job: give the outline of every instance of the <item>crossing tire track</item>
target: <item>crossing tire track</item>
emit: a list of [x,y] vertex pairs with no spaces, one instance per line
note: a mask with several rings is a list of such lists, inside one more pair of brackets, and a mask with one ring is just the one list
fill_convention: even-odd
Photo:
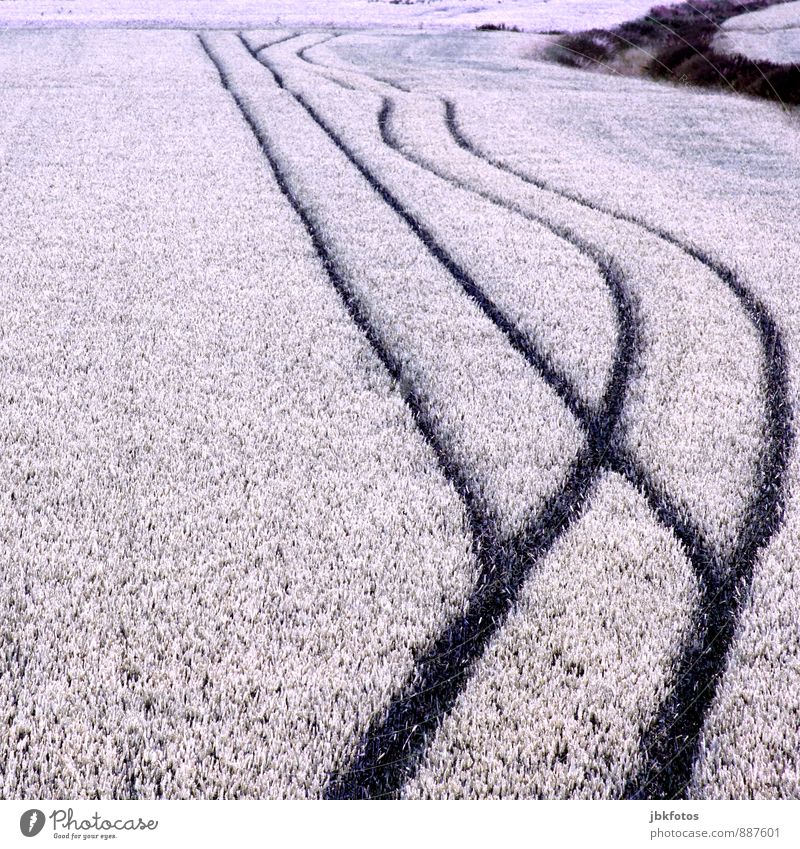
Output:
[[[742,522],[740,535],[734,550],[724,558],[709,551],[696,529],[688,528],[665,503],[656,511],[660,519],[670,524],[689,552],[701,587],[695,634],[685,642],[675,675],[675,684],[643,739],[644,769],[626,786],[625,798],[685,798],[700,745],[703,726],[723,674],[744,604],[749,593],[757,560],[785,521],[789,458],[794,444],[793,415],[790,399],[787,355],[780,330],[768,309],[730,267],[664,229],[629,214],[596,203],[576,193],[568,192],[513,168],[483,152],[460,131],[453,101],[445,101],[447,126],[455,142],[472,155],[534,187],[613,218],[635,225],[675,247],[710,270],[735,296],[758,335],[762,353],[761,371],[765,406],[764,443],[758,463],[759,481]],[[649,493],[644,473],[631,458],[623,456],[620,471]]]
[[[446,124],[453,141],[472,156],[540,190],[621,221],[638,226],[706,267],[733,293],[758,334],[763,358],[761,368],[766,411],[763,451],[758,461],[759,483],[745,513],[737,543],[732,553],[723,556],[707,542],[700,528],[685,519],[664,489],[655,485],[641,465],[616,442],[607,456],[607,467],[622,474],[643,494],[659,521],[673,532],[683,545],[699,581],[700,599],[694,618],[694,631],[686,640],[677,665],[673,687],[643,738],[643,769],[625,787],[625,798],[685,798],[698,754],[703,726],[725,668],[743,606],[748,594],[758,556],[781,527],[785,513],[787,469],[794,438],[786,356],[781,334],[768,310],[729,267],[666,230],[525,174],[486,154],[465,136],[458,125],[454,102],[442,98]],[[393,137],[389,128],[394,101],[384,97],[379,122],[382,141],[408,160],[452,184],[543,225],[583,251],[588,249],[574,234],[470,184],[467,180],[457,180],[429,161],[401,147]],[[624,290],[612,293],[619,316],[625,301]],[[588,429],[592,422],[581,419]]]
[[466,614],[450,624],[429,648],[417,657],[414,673],[400,690],[384,717],[377,718],[368,730],[353,766],[345,775],[334,776],[325,795],[329,798],[374,798],[395,796],[417,767],[429,737],[454,704],[474,664],[509,613],[528,575],[563,533],[583,514],[602,469],[594,446],[589,445],[574,459],[564,482],[522,530],[509,538],[501,536],[492,518],[485,514],[476,498],[467,476],[441,443],[421,399],[408,384],[399,365],[383,343],[351,291],[337,263],[326,246],[312,213],[290,188],[283,169],[243,99],[236,94],[224,66],[201,34],[198,40],[257,141],[280,188],[305,227],[328,276],[348,312],[401,390],[417,426],[436,457],[442,472],[462,498],[474,542],[474,553],[480,565],[479,575],[465,606]]
[[[734,294],[758,333],[764,359],[762,369],[766,399],[765,444],[758,464],[760,484],[747,509],[742,531],[733,552],[723,557],[706,540],[698,527],[686,520],[664,490],[654,484],[635,459],[622,449],[615,435],[632,361],[637,348],[635,323],[620,274],[601,254],[570,232],[530,213],[522,215],[543,225],[593,258],[611,291],[620,329],[614,367],[612,405],[607,391],[600,415],[595,415],[583,405],[567,378],[555,372],[542,354],[514,326],[367,166],[356,156],[300,92],[289,92],[388,204],[401,216],[425,245],[558,394],[587,431],[589,450],[573,467],[566,488],[582,502],[602,468],[622,473],[644,496],[656,516],[682,542],[700,585],[700,599],[694,618],[694,633],[683,646],[672,688],[642,740],[643,768],[626,786],[625,797],[677,798],[685,795],[699,747],[703,724],[724,669],[744,599],[748,593],[757,557],[783,523],[786,469],[793,439],[786,360],[781,335],[766,307],[745,287],[732,270],[668,232],[632,216],[602,206],[513,169],[479,150],[459,129],[453,101],[443,100],[445,122],[454,142],[479,160],[543,191],[638,227],[675,247],[713,272]],[[450,709],[473,664],[491,635],[484,629],[477,633],[468,616],[442,635],[431,653],[418,660],[415,683],[406,685],[383,717],[377,717],[365,736],[359,755],[348,774],[335,778],[327,793],[334,798],[394,796],[411,773],[442,713]],[[423,168],[494,203],[520,214],[518,207],[445,174],[394,144],[387,127],[393,103],[385,97],[379,119],[383,141]],[[483,573],[470,600],[469,611],[482,611],[487,602],[481,587],[497,588]],[[286,88],[281,74],[240,36],[249,53],[271,71],[279,86]],[[540,524],[536,548],[540,556],[552,545]],[[452,659],[467,643],[476,649],[464,662],[453,665]],[[511,606],[507,605],[491,632],[496,632]],[[305,54],[312,44],[297,52],[298,58],[312,64]],[[536,523],[549,520],[546,508]],[[439,693],[433,703],[424,695]],[[496,550],[483,560],[496,560]],[[442,657],[451,659],[442,669]],[[482,529],[475,539],[485,538]]]

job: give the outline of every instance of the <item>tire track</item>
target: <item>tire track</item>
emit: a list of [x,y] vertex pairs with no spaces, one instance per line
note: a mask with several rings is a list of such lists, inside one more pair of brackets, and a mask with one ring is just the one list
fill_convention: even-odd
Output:
[[[618,326],[632,338],[637,334],[633,305],[626,290],[624,275],[617,271],[614,262],[605,260],[600,252],[570,229],[553,223],[545,217],[532,213],[504,200],[500,195],[478,189],[464,180],[457,179],[403,148],[389,130],[394,103],[385,97],[378,121],[382,140],[387,146],[417,166],[458,188],[472,193],[527,220],[540,225],[573,246],[596,263],[611,294],[615,308]],[[643,494],[661,522],[669,528],[683,544],[689,556],[695,558],[696,570],[712,575],[717,557],[711,545],[707,543],[700,528],[681,517],[677,506],[663,489],[653,482],[649,475],[622,446],[620,436],[612,427],[608,438],[611,442],[604,461],[608,469],[622,474]],[[588,435],[597,427],[597,417],[590,414],[580,419]],[[619,418],[624,400],[624,391],[610,390],[620,408],[614,415],[615,422]],[[630,350],[638,350],[638,346],[633,345]]]
[[[385,97],[378,121],[382,140],[387,146],[414,164],[456,187],[474,194],[496,205],[544,227],[596,262],[610,291],[615,308],[618,325],[631,337],[636,336],[636,324],[632,302],[626,290],[624,275],[614,270],[614,265],[603,258],[599,251],[568,228],[554,224],[545,217],[532,213],[504,200],[500,195],[484,191],[473,186],[466,181],[457,179],[403,148],[389,130],[394,103]],[[604,461],[609,471],[619,472],[643,494],[661,523],[667,526],[682,543],[696,570],[710,577],[718,566],[716,554],[699,527],[681,517],[677,505],[662,488],[655,484],[647,473],[622,446],[619,432],[614,435],[613,428],[609,435],[611,442]],[[590,415],[580,420],[587,434],[597,427],[596,418]],[[624,401],[624,392],[610,391],[620,408],[613,416],[618,421]],[[638,346],[633,345],[630,350],[636,350]]]
[[[686,641],[678,663],[674,686],[642,740],[644,768],[625,788],[625,798],[685,798],[694,769],[705,719],[727,664],[727,659],[745,599],[748,595],[758,554],[781,527],[785,508],[786,471],[793,441],[792,412],[788,396],[788,368],[781,336],[767,308],[740,281],[733,270],[671,234],[632,216],[598,205],[574,193],[563,191],[518,171],[486,155],[465,138],[457,123],[454,103],[443,98],[447,128],[456,144],[478,159],[541,190],[638,227],[678,249],[713,272],[718,279],[731,290],[758,333],[764,358],[762,363],[766,400],[766,431],[764,448],[758,462],[760,482],[756,495],[746,510],[737,546],[727,558],[721,557],[707,541],[699,528],[683,519],[665,491],[655,486],[643,468],[617,445],[607,465],[624,476],[642,492],[661,523],[667,526],[683,544],[699,582],[700,596],[693,637]],[[451,176],[400,147],[389,131],[393,102],[385,97],[379,121],[382,141],[409,161],[451,183],[545,226],[570,242],[569,235],[540,218]]]
[[[728,558],[722,558],[705,540],[699,528],[683,520],[665,492],[654,485],[645,471],[617,444],[607,460],[608,467],[622,474],[641,491],[661,523],[669,528],[683,544],[699,582],[700,594],[693,638],[687,640],[678,663],[674,686],[642,740],[644,767],[625,789],[625,798],[685,798],[697,756],[704,723],[725,668],[744,601],[748,595],[757,556],[782,525],[785,508],[786,471],[793,441],[792,413],[788,392],[788,367],[781,335],[766,306],[755,297],[729,267],[660,228],[524,174],[485,154],[467,139],[458,126],[454,102],[442,98],[447,128],[454,142],[472,156],[539,189],[640,228],[675,247],[713,272],[732,292],[757,331],[763,354],[762,368],[766,405],[765,445],[758,463],[761,484],[746,511],[738,543]],[[573,239],[573,234],[484,191],[442,172],[429,162],[401,148],[389,130],[394,103],[385,97],[378,122],[383,142],[410,161],[446,181],[544,226],[581,250],[586,247]],[[625,297],[612,289],[612,295],[618,314]],[[305,48],[295,54],[306,62]]]
[[[715,585],[714,575],[721,571],[719,558],[698,527],[682,518],[678,508],[665,491],[654,484],[647,473],[621,446],[619,436],[615,432],[624,401],[624,387],[628,381],[629,373],[622,378],[613,375],[603,407],[610,411],[609,401],[613,398],[614,411],[608,419],[576,411],[591,444],[595,444],[599,422],[605,421],[605,431],[597,442],[602,446],[598,457],[604,468],[622,474],[644,497],[661,524],[668,528],[681,543],[699,581],[700,601],[693,622],[695,632],[709,631],[708,623],[716,624],[708,611],[717,609],[715,605],[721,593]],[[402,148],[390,132],[390,122],[394,102],[384,97],[378,120],[382,142],[416,165],[457,187],[471,192],[484,199],[545,227],[589,257],[597,264],[612,296],[619,328],[628,339],[627,348],[630,354],[637,353],[636,332],[632,306],[626,292],[622,276],[591,246],[569,229],[553,224],[545,218],[523,210],[507,202],[500,196],[479,190],[467,182],[456,179]],[[679,661],[678,681],[686,681],[691,693],[696,689],[689,673],[697,673],[705,656],[702,651]],[[657,727],[672,727],[672,723],[662,717],[663,707],[652,724]],[[644,763],[650,765],[652,756],[649,729]],[[686,693],[676,691],[676,706],[687,704]],[[688,774],[682,779],[684,791],[691,775],[691,763]],[[629,786],[624,795],[633,795]]]
[[[334,35],[327,39],[307,46],[301,49],[296,55],[303,61],[310,65],[327,80],[333,83],[343,89],[351,91],[357,91],[356,87],[346,82],[339,79],[322,65],[316,63],[305,56],[306,51],[317,45],[338,37],[338,35]],[[247,47],[247,43],[240,34],[240,38]]]
[[[338,69],[327,66],[323,63],[308,57],[305,53],[312,49],[342,36],[342,33],[337,33],[300,49],[296,54],[301,60],[318,70],[321,69],[327,73],[323,75],[334,83],[355,91],[356,87],[349,84],[345,84],[331,76],[327,75],[332,71],[335,73]],[[371,77],[370,79],[401,92],[410,94],[411,90],[391,80],[379,77]],[[261,50],[256,50],[257,54]]]
[[[438,725],[443,714],[451,710],[466,681],[469,669],[505,619],[531,567],[520,569],[519,562],[527,551],[533,553],[533,559],[539,560],[568,526],[563,517],[576,513],[571,501],[583,502],[592,483],[605,469],[620,468],[621,461],[610,462],[616,451],[613,443],[632,369],[638,356],[639,344],[635,318],[619,270],[574,234],[541,221],[549,229],[571,243],[594,262],[613,295],[618,324],[617,351],[599,412],[595,413],[584,404],[569,381],[554,370],[435,239],[301,95],[288,89],[281,74],[267,61],[255,55],[243,37],[239,36],[249,53],[270,71],[279,86],[290,93],[382,198],[404,220],[428,250],[445,267],[557,394],[584,426],[589,450],[574,465],[563,488],[541,513],[532,527],[498,554],[503,566],[499,571],[512,579],[498,585],[488,572],[482,572],[471,597],[467,615],[444,632],[430,652],[417,659],[414,682],[399,693],[385,716],[376,718],[366,732],[359,755],[348,773],[333,780],[326,795],[330,798],[373,798],[395,795],[415,771],[429,735]],[[492,622],[490,628],[481,624],[486,617]],[[495,545],[489,560],[496,560]]]
[[[282,75],[266,60],[255,54],[240,33],[239,38],[252,57],[266,68],[272,75],[279,87],[288,92],[323,131],[329,139],[345,156],[372,188],[384,201],[408,226],[427,250],[459,284],[465,292],[503,333],[511,344],[542,377],[561,399],[578,421],[590,421],[593,417],[592,411],[582,399],[567,377],[556,368],[534,343],[518,330],[514,324],[482,289],[465,269],[456,262],[425,225],[414,216],[377,176],[351,149],[312,105],[300,94],[291,90],[285,85]],[[607,271],[610,277],[619,277],[618,272],[608,264]]]
[[[484,153],[467,139],[458,126],[454,102],[445,100],[445,114],[448,128],[455,143],[474,156],[532,186],[608,216],[635,225],[675,247],[710,270],[733,293],[758,334],[763,356],[761,364],[766,410],[764,447],[758,463],[760,483],[745,514],[739,540],[733,552],[724,560],[706,549],[699,537],[679,521],[673,510],[662,504],[663,515],[687,547],[702,589],[695,638],[686,642],[678,665],[675,684],[643,739],[644,769],[626,786],[625,798],[685,798],[700,746],[703,726],[725,668],[741,612],[751,587],[756,559],[784,523],[788,464],[794,441],[793,414],[789,397],[788,360],[780,331],[765,304],[758,299],[729,267],[671,233],[636,217],[596,203],[580,195],[556,188],[545,181],[531,177]],[[623,471],[631,481],[644,483],[644,473],[628,458],[623,458]]]
[[472,667],[492,637],[505,620],[532,568],[581,514],[603,469],[591,444],[577,455],[563,484],[519,533],[506,540],[500,536],[493,520],[483,512],[464,470],[451,458],[439,440],[423,399],[404,381],[401,367],[384,344],[350,289],[340,268],[326,247],[312,213],[291,190],[287,176],[245,102],[233,88],[224,66],[200,33],[197,38],[260,147],[280,189],[306,228],[317,256],[352,320],[365,336],[381,362],[395,380],[425,441],[432,449],[442,472],[462,498],[474,543],[474,552],[480,567],[479,576],[468,599],[464,617],[450,624],[434,644],[416,658],[415,671],[392,702],[385,718],[376,718],[365,736],[355,762],[347,775],[334,777],[325,795],[329,798],[373,798],[396,795],[405,781],[414,773],[429,736],[455,702]]
[[298,37],[300,33],[293,32],[288,35],[284,36],[272,41],[263,42],[261,45],[252,49],[257,54],[268,48],[277,46],[288,41],[290,41]]
[[[666,493],[655,487],[633,458],[617,447],[601,456],[603,466],[621,473],[642,492],[659,520],[673,531],[686,550],[700,583],[701,599],[695,618],[696,639],[687,641],[678,664],[676,682],[642,741],[644,768],[627,786],[624,796],[671,798],[685,795],[699,745],[703,723],[724,669],[741,608],[749,590],[756,558],[781,525],[785,501],[785,473],[793,439],[785,352],[779,332],[765,306],[752,295],[730,269],[669,233],[630,216],[594,204],[580,196],[554,188],[495,161],[472,146],[457,127],[454,104],[444,100],[447,124],[455,142],[474,156],[538,188],[617,219],[631,223],[664,240],[711,270],[732,290],[758,332],[765,359],[763,366],[767,398],[767,423],[765,445],[759,464],[761,486],[746,512],[743,532],[733,554],[723,559],[706,542],[700,529],[682,519]],[[550,383],[589,430],[599,422],[569,401],[571,388]],[[518,209],[467,184],[459,186],[519,213]],[[300,94],[294,96],[329,135],[334,135]],[[391,107],[386,100],[380,117],[383,133]],[[512,339],[513,327],[503,331]],[[533,221],[549,226],[546,222],[532,216]],[[371,729],[380,739],[382,731]]]
[[[405,159],[454,187],[468,192],[544,228],[573,247],[594,264],[610,295],[614,309],[618,335],[624,340],[622,346],[629,359],[624,363],[615,360],[598,414],[585,407],[573,411],[580,421],[591,443],[596,443],[601,454],[610,458],[619,452],[617,430],[624,403],[624,397],[631,370],[640,353],[637,327],[638,323],[632,301],[628,295],[625,277],[614,260],[610,260],[571,229],[554,224],[544,217],[525,211],[507,202],[497,195],[477,189],[466,181],[457,179],[402,148],[390,131],[390,126],[394,105],[392,100],[384,97],[378,117],[378,125],[382,142]],[[564,400],[579,393],[571,384],[566,391]]]
[[[662,524],[670,528],[684,546],[700,583],[701,597],[696,617],[695,639],[688,640],[679,662],[676,683],[643,740],[645,769],[626,787],[625,796],[633,798],[673,798],[685,796],[696,759],[703,725],[724,669],[744,599],[748,593],[757,556],[781,525],[785,503],[785,473],[793,440],[786,359],[780,335],[765,306],[752,295],[730,269],[663,230],[649,226],[637,218],[614,212],[505,168],[501,168],[543,190],[640,227],[671,244],[708,268],[733,292],[759,334],[764,360],[762,367],[766,391],[767,419],[765,446],[759,464],[761,483],[757,494],[747,509],[738,545],[729,557],[722,559],[704,539],[700,529],[682,520],[674,503],[652,483],[644,470],[618,446],[608,464],[641,490]],[[380,132],[384,142],[416,164],[484,198],[546,225],[538,216],[529,215],[496,197],[454,179],[400,148],[386,131],[392,103],[385,99]],[[500,166],[470,145],[457,128],[453,103],[445,101],[448,129],[459,146],[496,168]]]

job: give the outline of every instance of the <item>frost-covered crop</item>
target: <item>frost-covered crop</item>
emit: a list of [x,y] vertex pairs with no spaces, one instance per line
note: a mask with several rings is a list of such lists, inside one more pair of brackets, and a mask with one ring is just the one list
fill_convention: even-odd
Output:
[[781,64],[800,64],[800,2],[793,2],[782,3],[754,12],[738,15],[729,19],[724,23],[718,36],[714,42],[715,50],[745,56],[751,60]]
[[0,126],[4,155],[0,241],[3,472],[0,791],[6,797],[649,797],[796,797],[800,792],[800,646],[798,642],[800,515],[794,412],[800,402],[796,124],[768,105],[536,63],[522,56],[513,36],[300,33],[285,28],[242,32],[4,31],[0,37]]
[[373,0],[319,0],[315,4],[304,0],[203,0],[73,0],[68,4],[55,0],[27,0],[23,3],[3,3],[0,7],[0,26],[31,27],[124,26],[221,28],[279,26],[395,27],[437,29],[473,29],[482,25],[502,25],[536,31],[579,29],[612,25],[642,14],[652,5],[653,0],[536,0]]

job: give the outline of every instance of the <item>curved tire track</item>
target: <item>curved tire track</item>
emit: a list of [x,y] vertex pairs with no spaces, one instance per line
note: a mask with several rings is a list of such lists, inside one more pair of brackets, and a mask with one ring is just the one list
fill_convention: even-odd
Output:
[[[624,795],[628,798],[680,798],[686,795],[696,761],[704,722],[724,671],[744,600],[748,595],[757,556],[782,525],[785,507],[786,471],[793,441],[792,412],[789,400],[787,361],[781,335],[767,308],[747,288],[732,269],[665,230],[527,175],[486,154],[464,136],[458,125],[454,103],[443,98],[446,124],[453,141],[474,157],[538,189],[638,227],[668,243],[709,269],[731,290],[757,331],[763,354],[762,368],[766,406],[766,428],[763,452],[759,460],[759,488],[746,511],[738,543],[729,557],[722,559],[705,540],[700,529],[682,519],[667,494],[654,486],[647,474],[632,457],[617,446],[608,464],[641,490],[660,521],[672,530],[685,548],[699,581],[700,593],[693,638],[687,640],[677,665],[674,685],[642,740],[643,770],[627,784]],[[410,161],[465,189],[547,226],[538,216],[527,215],[501,199],[442,173],[396,145],[387,128],[392,106],[385,98],[380,122],[383,141]],[[550,227],[556,235],[569,236]]]
[[[723,558],[706,541],[700,529],[683,519],[665,491],[654,485],[642,467],[617,444],[608,459],[608,467],[622,474],[643,493],[660,522],[670,528],[684,546],[699,582],[700,600],[696,613],[694,634],[686,642],[677,665],[675,683],[643,739],[643,770],[625,786],[625,798],[685,798],[697,756],[703,726],[723,673],[744,602],[749,592],[757,556],[782,525],[785,507],[786,470],[793,441],[792,412],[788,396],[788,367],[780,333],[766,306],[751,293],[730,268],[664,230],[576,195],[524,175],[485,155],[466,139],[457,126],[454,104],[444,101],[447,126],[455,142],[475,157],[542,190],[627,223],[632,223],[675,247],[713,272],[733,293],[758,333],[762,351],[767,423],[763,451],[758,463],[760,482],[757,492],[746,511],[738,543],[730,556]],[[404,150],[392,138],[386,127],[391,111],[390,101],[385,98],[380,131],[384,142],[409,160],[458,186],[540,223],[575,245],[568,232],[462,181],[457,181]]]
[[[687,641],[678,665],[675,684],[643,740],[644,768],[626,787],[625,798],[685,798],[698,752],[702,729],[725,667],[742,608],[750,589],[756,560],[784,522],[788,463],[794,440],[787,359],[781,333],[765,304],[750,291],[731,268],[669,232],[633,216],[596,203],[576,193],[565,191],[517,170],[485,154],[467,139],[458,126],[454,103],[445,100],[447,126],[455,142],[472,155],[530,185],[616,219],[633,224],[677,248],[713,272],[732,292],[757,331],[763,355],[762,367],[766,412],[764,447],[759,462],[759,487],[746,511],[738,544],[724,561],[703,550],[702,541],[691,559],[700,581],[701,599],[697,616],[698,626],[694,640]],[[693,548],[691,532],[674,523],[675,533]],[[624,464],[632,482],[643,477],[629,458]]]
[[[336,73],[338,69],[327,66],[323,63],[308,57],[307,51],[341,37],[343,33],[337,33],[300,49],[296,54],[301,60],[318,70],[322,69],[323,71]],[[388,79],[377,77],[370,77],[376,82],[404,93],[410,93],[411,89]],[[326,78],[338,85],[342,85],[350,90],[358,90],[350,84],[345,84],[331,76],[324,74]]]
[[[687,640],[677,664],[674,685],[642,739],[643,769],[625,787],[625,798],[675,798],[685,796],[695,763],[703,724],[723,672],[743,600],[747,595],[757,554],[778,528],[783,508],[783,482],[791,439],[790,416],[785,358],[779,334],[765,308],[757,304],[730,272],[670,235],[649,227],[633,217],[623,216],[519,174],[507,168],[501,168],[536,187],[645,229],[704,264],[732,289],[759,331],[763,350],[774,352],[767,364],[767,396],[776,402],[770,410],[766,452],[760,462],[762,482],[778,481],[774,487],[761,488],[765,499],[756,498],[747,512],[740,541],[731,556],[724,561],[706,540],[700,528],[682,518],[679,509],[664,490],[656,486],[642,467],[615,440],[604,458],[605,467],[623,474],[643,495],[660,522],[672,531],[683,545],[699,582],[700,601],[694,616],[694,634]],[[542,217],[521,210],[499,197],[456,179],[402,148],[392,136],[389,127],[393,104],[385,97],[379,120],[382,142],[410,161],[450,183],[542,225],[594,259],[596,252],[568,229],[553,225]],[[500,167],[467,141],[456,125],[454,104],[443,100],[448,129],[456,144],[493,167]],[[621,327],[625,311],[630,315],[630,305],[618,278],[615,287],[606,275]],[[596,425],[591,417],[580,418],[588,433]],[[765,528],[763,520],[773,516],[774,528]]]
[[[240,39],[250,54],[271,73],[278,86],[289,93],[357,170],[370,186],[407,225],[427,250],[445,269],[507,338],[509,342],[543,378],[578,420],[590,420],[592,413],[566,376],[561,373],[536,346],[533,342],[518,330],[514,324],[481,288],[467,271],[453,258],[424,224],[410,212],[365,163],[359,158],[321,115],[302,95],[287,88],[281,75],[268,61],[253,53],[246,40],[240,35]],[[608,265],[606,271],[610,276],[619,274]]]
[[285,173],[244,101],[234,92],[224,66],[200,34],[197,39],[218,72],[222,86],[227,90],[260,146],[279,187],[305,227],[328,276],[348,312],[398,386],[424,439],[432,448],[443,474],[458,492],[464,504],[480,569],[479,576],[467,602],[465,616],[450,624],[432,646],[416,658],[415,671],[394,699],[385,717],[377,718],[368,731],[352,768],[346,775],[333,777],[326,793],[327,798],[375,798],[396,795],[409,776],[414,773],[428,738],[455,701],[473,665],[509,613],[529,573],[566,529],[580,516],[602,471],[594,450],[587,446],[572,463],[567,479],[520,532],[508,540],[500,537],[493,521],[482,512],[465,472],[454,462],[440,442],[421,398],[404,382],[401,367],[386,348],[351,292],[343,275],[321,237],[312,213],[291,190]]
[[[642,492],[659,520],[673,531],[685,548],[700,583],[701,600],[695,618],[695,637],[684,646],[672,689],[642,741],[644,769],[625,787],[626,798],[673,798],[684,796],[693,770],[703,725],[725,666],[744,599],[748,593],[757,556],[781,526],[785,504],[786,469],[793,440],[786,359],[781,335],[767,309],[744,285],[731,269],[666,231],[521,173],[483,153],[464,136],[457,124],[454,104],[444,101],[446,123],[455,143],[482,161],[540,189],[619,220],[639,226],[703,264],[731,289],[758,333],[764,355],[763,370],[767,405],[765,444],[759,463],[761,484],[745,515],[744,529],[733,554],[723,560],[705,541],[700,530],[682,519],[666,494],[655,487],[634,459],[611,443],[625,391],[618,395],[619,411],[610,411],[607,391],[601,415],[595,416],[583,406],[567,380],[552,371],[542,356],[524,339],[427,232],[352,153],[301,95],[291,94],[445,266],[555,390],[584,425],[589,437],[589,452],[574,466],[566,489],[582,489],[585,472],[578,469],[583,461],[595,464],[593,479],[603,467],[620,472]],[[383,721],[373,721],[351,772],[333,782],[327,794],[333,798],[393,795],[412,771],[408,758],[420,756],[425,737],[439,722],[419,707],[440,712],[452,705],[470,666],[451,661],[460,646],[481,641],[476,658],[488,640],[466,620],[455,624],[438,640],[433,652],[417,660],[417,682],[394,701]],[[636,348],[635,327],[629,314],[631,337],[619,339],[614,368],[617,385],[625,385],[630,368],[620,356],[620,348],[629,343],[629,355]],[[626,304],[618,273],[608,265],[602,272],[612,291],[621,331],[626,327],[619,307]],[[481,610],[487,601],[483,574],[470,601],[470,610]],[[385,127],[392,105],[386,100],[379,120],[384,141],[392,146]],[[527,216],[569,241],[572,234],[537,217]],[[519,213],[515,207],[465,184],[459,186]],[[408,159],[442,177],[435,169],[400,150]],[[270,65],[260,59],[283,88],[283,79]],[[442,670],[442,655],[452,658]],[[435,691],[440,698],[422,698]],[[538,518],[546,519],[547,507]]]
[[[454,142],[474,157],[541,190],[638,227],[671,245],[710,270],[731,290],[757,332],[763,354],[762,368],[766,408],[765,444],[758,462],[760,484],[746,511],[737,545],[728,557],[721,557],[705,540],[699,528],[683,519],[665,492],[654,485],[642,467],[617,444],[608,458],[608,467],[622,474],[644,494],[660,522],[670,528],[685,548],[699,582],[700,600],[695,616],[694,634],[686,641],[677,665],[674,685],[642,740],[643,770],[625,786],[625,798],[685,798],[698,753],[702,729],[724,670],[744,601],[748,596],[757,557],[782,525],[785,508],[786,471],[794,437],[788,385],[788,368],[781,334],[765,305],[745,286],[732,269],[665,230],[637,218],[597,204],[577,194],[560,189],[514,169],[484,153],[465,137],[457,123],[454,103],[443,98],[446,125]],[[575,245],[570,233],[462,181],[456,180],[400,147],[387,129],[393,103],[385,98],[379,122],[383,142],[420,167],[449,182],[538,223]],[[619,296],[611,290],[616,305]]]
[[[334,778],[326,794],[330,798],[374,798],[396,795],[416,769],[430,733],[437,727],[443,715],[451,710],[468,677],[470,667],[505,620],[533,563],[545,554],[575,516],[577,503],[582,504],[593,481],[607,468],[614,451],[613,442],[623,406],[624,397],[639,347],[635,318],[620,271],[570,231],[557,229],[544,220],[538,222],[569,242],[594,262],[612,294],[618,323],[617,351],[599,412],[590,411],[568,380],[558,373],[502,313],[426,229],[354,153],[303,96],[287,88],[281,75],[268,61],[254,55],[242,36],[244,47],[270,71],[278,84],[290,93],[391,208],[407,223],[423,244],[461,285],[558,395],[583,425],[589,449],[573,466],[564,487],[540,513],[533,525],[509,545],[491,546],[490,561],[500,562],[499,574],[508,577],[498,582],[490,572],[482,571],[470,600],[466,617],[447,628],[428,653],[417,659],[414,679],[393,699],[386,716],[376,717],[364,737],[358,757],[347,774]],[[529,560],[526,568],[520,568],[526,553]]]

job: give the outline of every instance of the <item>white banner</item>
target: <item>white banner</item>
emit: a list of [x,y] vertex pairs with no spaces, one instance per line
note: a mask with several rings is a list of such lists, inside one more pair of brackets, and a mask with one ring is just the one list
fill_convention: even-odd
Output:
[[565,801],[483,802],[370,802],[220,801],[40,801],[0,801],[0,847],[27,847],[93,843],[122,847],[244,847],[344,845],[351,849],[363,847],[483,847],[611,847],[615,849],[690,846],[729,847],[800,847],[800,802],[569,802]]

